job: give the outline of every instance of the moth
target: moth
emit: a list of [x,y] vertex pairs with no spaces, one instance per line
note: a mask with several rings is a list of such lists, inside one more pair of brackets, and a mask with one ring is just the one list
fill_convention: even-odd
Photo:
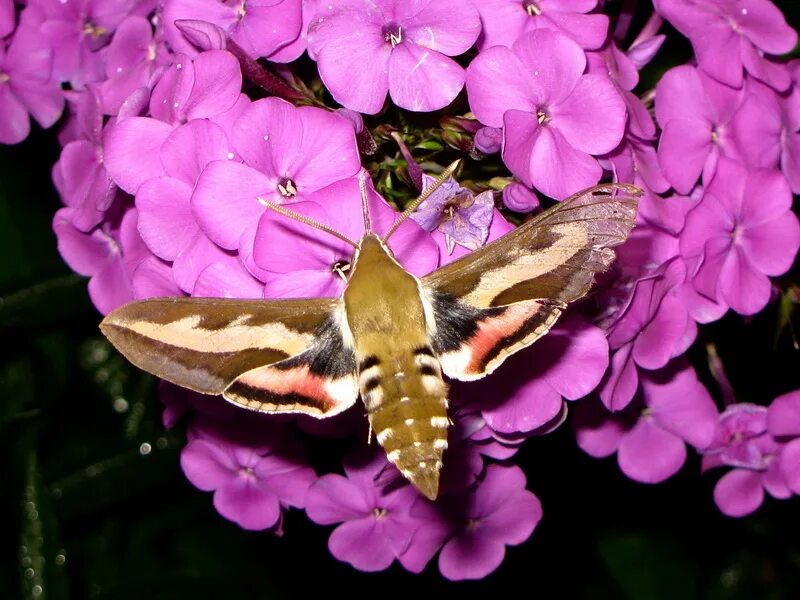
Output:
[[362,398],[371,430],[393,464],[424,496],[437,498],[443,454],[448,445],[448,386],[444,379],[475,380],[490,374],[508,357],[546,334],[569,304],[586,295],[596,274],[606,269],[616,256],[612,248],[626,240],[633,226],[639,189],[623,184],[600,185],[581,192],[534,217],[509,234],[419,279],[406,271],[394,257],[386,242],[401,222],[456,170],[455,164],[444,171],[437,181],[408,207],[382,238],[370,230],[364,171],[360,179],[365,233],[357,243],[317,222],[262,199],[261,203],[281,214],[336,236],[354,246],[354,253],[344,293],[340,298],[253,300],[198,298],[162,298],[134,302],[118,308],[104,319],[100,328],[114,346],[136,366],[172,383],[205,394],[215,394],[240,407],[266,413],[300,413],[323,419],[340,413]]

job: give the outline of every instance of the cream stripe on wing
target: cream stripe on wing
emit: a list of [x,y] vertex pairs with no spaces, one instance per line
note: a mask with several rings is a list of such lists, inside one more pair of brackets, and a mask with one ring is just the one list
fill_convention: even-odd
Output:
[[220,329],[207,329],[200,326],[202,316],[192,315],[167,324],[156,323],[145,321],[124,321],[118,325],[153,340],[166,344],[199,352],[227,353],[253,349],[278,349],[289,355],[298,354],[310,346],[314,339],[312,333],[301,333],[277,322],[253,326],[246,324],[252,315],[243,315]]
[[465,303],[477,306],[489,306],[499,292],[522,280],[530,280],[545,274],[553,270],[586,248],[587,233],[586,227],[580,224],[572,223],[567,223],[552,227],[552,231],[563,236],[550,247],[530,253],[523,253],[513,261],[495,269],[486,271],[481,277],[479,282],[472,291],[461,299]]

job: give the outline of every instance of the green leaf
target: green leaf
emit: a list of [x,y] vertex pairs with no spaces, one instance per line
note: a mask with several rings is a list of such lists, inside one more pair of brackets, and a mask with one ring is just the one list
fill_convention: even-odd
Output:
[[655,600],[688,600],[697,596],[697,589],[699,578],[696,565],[688,559],[688,554],[669,537],[659,534],[628,531],[607,533],[598,539],[598,550],[606,567],[622,591],[625,598]]
[[56,548],[57,527],[55,517],[48,499],[43,491],[38,470],[36,454],[31,440],[27,462],[22,500],[21,531],[19,551],[22,597],[31,600],[67,598],[65,576],[66,551]]
[[67,322],[79,315],[88,314],[86,299],[86,279],[74,274],[54,278],[13,292],[0,298],[0,329],[15,327],[30,328]]

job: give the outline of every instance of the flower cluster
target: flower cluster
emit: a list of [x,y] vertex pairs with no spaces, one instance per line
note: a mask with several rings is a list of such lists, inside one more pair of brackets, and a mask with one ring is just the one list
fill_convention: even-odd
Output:
[[[386,460],[363,445],[365,422],[358,407],[327,422],[251,414],[170,386],[163,387],[166,426],[186,416],[189,440],[180,460],[188,480],[212,496],[218,513],[245,528],[281,532],[283,511],[300,507],[319,525],[336,525],[329,542],[331,554],[361,570],[380,571],[396,561],[411,572],[421,572],[438,552],[438,568],[447,579],[481,578],[500,566],[506,549],[528,539],[542,516],[542,507],[511,460],[521,442],[561,426],[571,403],[577,406],[572,424],[579,447],[596,458],[616,454],[621,472],[638,482],[660,483],[680,470],[691,447],[703,455],[703,468],[729,466],[713,496],[722,513],[739,517],[758,508],[766,491],[777,499],[800,493],[800,395],[791,391],[765,406],[733,402],[720,410],[685,356],[700,327],[730,312],[751,316],[775,299],[800,247],[800,227],[792,208],[792,193],[800,193],[800,62],[780,59],[797,44],[797,35],[770,0],[658,0],[626,4],[611,18],[602,0],[270,0],[60,0],[0,1],[0,142],[13,145],[27,138],[32,118],[45,129],[59,122],[62,150],[51,176],[64,205],[52,223],[64,261],[89,280],[90,299],[103,314],[131,300],[159,296],[250,298],[339,297],[353,256],[350,245],[268,210],[263,201],[281,205],[357,240],[364,233],[358,183],[365,164],[376,183],[366,184],[373,231],[385,232],[414,191],[401,192],[398,177],[421,191],[431,184],[411,155],[424,153],[424,166],[469,157],[460,182],[448,181],[391,238],[391,249],[407,271],[421,276],[509,232],[524,214],[603,181],[629,182],[644,190],[635,230],[597,292],[535,345],[513,356],[495,377],[450,387],[452,425],[438,502],[421,497]],[[642,89],[638,75],[661,52],[666,21],[693,45],[692,61],[665,71],[653,89]],[[341,473],[318,474],[302,448],[318,435],[353,439]]]

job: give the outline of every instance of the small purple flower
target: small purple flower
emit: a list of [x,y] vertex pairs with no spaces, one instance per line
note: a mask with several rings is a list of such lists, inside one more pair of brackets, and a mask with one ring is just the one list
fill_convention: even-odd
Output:
[[664,175],[678,193],[688,194],[702,173],[703,185],[708,185],[714,176],[720,156],[738,158],[738,146],[729,123],[744,100],[744,92],[719,83],[694,67],[680,66],[670,70],[661,78],[656,91],[656,117],[663,131],[659,140],[658,157]]
[[[445,237],[448,253],[452,254],[455,244],[474,251],[486,243],[494,211],[493,191],[488,190],[479,194],[474,194],[450,178],[420,205],[410,218],[427,231],[439,230]],[[423,175],[423,191],[429,188],[435,180],[433,176]]]
[[564,35],[550,30],[539,30],[520,37],[510,49],[498,46],[482,51],[467,69],[467,89],[471,108],[481,122],[492,127],[504,127],[503,160],[513,174],[529,187],[535,187],[547,195],[559,199],[598,182],[603,170],[592,155],[608,153],[620,143],[624,132],[626,113],[624,101],[612,82],[606,77],[594,74],[584,75],[586,57],[581,47]]
[[609,414],[599,402],[584,401],[578,404],[573,423],[578,444],[588,454],[598,458],[617,453],[617,461],[622,472],[631,479],[644,483],[660,483],[675,474],[682,466],[686,458],[686,442],[697,448],[705,448],[713,438],[717,420],[717,410],[705,387],[700,383],[692,367],[680,359],[660,371],[643,374],[638,397],[623,411]]
[[0,41],[0,144],[15,144],[25,139],[30,131],[30,116],[34,117],[41,126],[45,128],[52,126],[62,114],[64,99],[58,82],[51,78],[52,62],[52,51],[33,26],[22,24],[16,30],[10,40]]
[[[380,476],[384,469],[391,468],[382,452],[373,452],[370,457],[352,455],[344,460],[345,476],[334,474],[324,475],[310,487],[306,500],[306,510],[310,520],[323,525],[341,523],[331,534],[328,545],[331,554],[339,560],[347,562],[359,570],[371,572],[386,569],[396,559],[403,555],[416,558],[418,550],[412,539],[416,530],[427,527],[426,519],[413,516],[410,510],[419,493],[407,483],[395,488],[382,486]],[[435,549],[426,556],[418,557],[424,567]]]
[[777,55],[791,51],[797,42],[797,33],[789,26],[780,10],[770,0],[653,0],[658,12],[692,42],[700,68],[720,82],[738,88],[742,86],[743,68],[753,75],[782,91],[790,84],[786,74],[772,78],[775,71],[764,58],[763,53]]
[[135,209],[127,209],[120,218],[114,217],[88,234],[79,230],[72,224],[74,208],[64,208],[56,212],[53,223],[53,228],[58,240],[58,249],[66,263],[79,274],[91,277],[88,287],[91,300],[102,314],[106,314],[118,307],[134,299],[132,284],[132,274],[143,260],[150,254],[139,236],[137,229],[137,217]]
[[[281,523],[282,507],[304,508],[306,492],[316,479],[314,471],[306,464],[298,444],[282,440],[278,428],[270,428],[260,418],[257,432],[248,432],[244,421],[240,418],[236,427],[197,417],[189,431],[190,441],[181,454],[181,465],[186,476],[192,484],[204,491],[214,491],[214,506],[222,516],[249,530],[261,530],[276,527]],[[251,420],[250,429],[256,429]]]
[[[260,219],[255,237],[253,256],[256,264],[265,274],[267,297],[292,297],[339,296],[344,290],[347,273],[352,265],[353,248],[335,237],[267,210]],[[358,178],[352,177],[333,184],[307,196],[308,200],[291,205],[291,209],[324,224],[357,242],[364,234]],[[438,265],[439,251],[433,239],[413,221],[406,220],[389,240],[389,247],[406,270],[418,276],[426,275]],[[373,231],[379,235],[386,232],[399,215],[368,185],[368,204]]]
[[378,4],[367,0],[332,0],[319,4],[311,20],[308,35],[309,53],[317,62],[321,78],[335,99],[346,107],[363,113],[376,114],[381,110],[388,91],[395,105],[414,111],[430,111],[440,109],[452,101],[464,86],[464,70],[449,57],[462,54],[474,44],[480,32],[480,18],[472,4],[451,0],[424,0],[417,2],[386,0]]
[[717,456],[722,463],[729,466],[747,468],[760,468],[762,464],[761,448],[753,441],[767,432],[767,408],[759,405],[741,403],[731,405],[720,415],[714,438],[709,446],[702,450],[704,454]]
[[287,45],[293,44],[300,34],[302,21],[302,0],[236,0],[232,2],[223,2],[216,0],[167,0],[164,4],[163,12],[164,28],[166,38],[176,53],[185,53],[191,56],[196,53],[196,49],[188,43],[174,23],[179,20],[201,20],[218,26],[239,46],[249,55],[254,58],[265,57],[273,61],[287,62],[296,58],[303,52],[301,46],[294,56],[275,57]]
[[[504,559],[506,546],[519,545],[529,538],[542,516],[541,504],[536,496],[525,488],[526,484],[525,476],[517,466],[490,465],[477,486],[462,494],[444,498],[435,505],[421,498],[417,502],[410,513],[428,522],[416,531],[410,543],[434,549],[443,543],[438,563],[441,574],[449,580],[481,579],[497,569]],[[403,557],[403,566],[410,567],[408,558]],[[414,565],[413,571],[422,570],[418,565]]]
[[726,304],[741,314],[754,314],[765,306],[770,296],[770,283],[768,277],[783,274],[791,265],[800,246],[800,229],[797,218],[791,211],[792,196],[785,178],[777,171],[760,169],[748,171],[738,163],[722,158],[719,163],[717,176],[706,190],[702,200],[687,216],[686,226],[680,237],[681,255],[688,261],[693,261],[697,266],[690,276],[694,289],[707,298]]
[[[713,442],[704,451],[703,470],[721,466],[734,466],[717,483],[714,490],[714,500],[721,511],[728,516],[741,517],[754,511],[762,504],[765,490],[777,499],[788,498],[791,494],[782,471],[784,446],[773,438],[767,431],[768,408],[749,404],[730,405],[720,416]],[[796,466],[791,469],[797,471]]]
[[480,0],[476,3],[483,26],[483,32],[479,42],[480,51],[498,45],[510,47],[526,33],[540,29],[548,29],[558,31],[569,36],[584,48],[591,49],[599,48],[606,39],[609,21],[605,14],[586,14],[596,8],[598,0]]

